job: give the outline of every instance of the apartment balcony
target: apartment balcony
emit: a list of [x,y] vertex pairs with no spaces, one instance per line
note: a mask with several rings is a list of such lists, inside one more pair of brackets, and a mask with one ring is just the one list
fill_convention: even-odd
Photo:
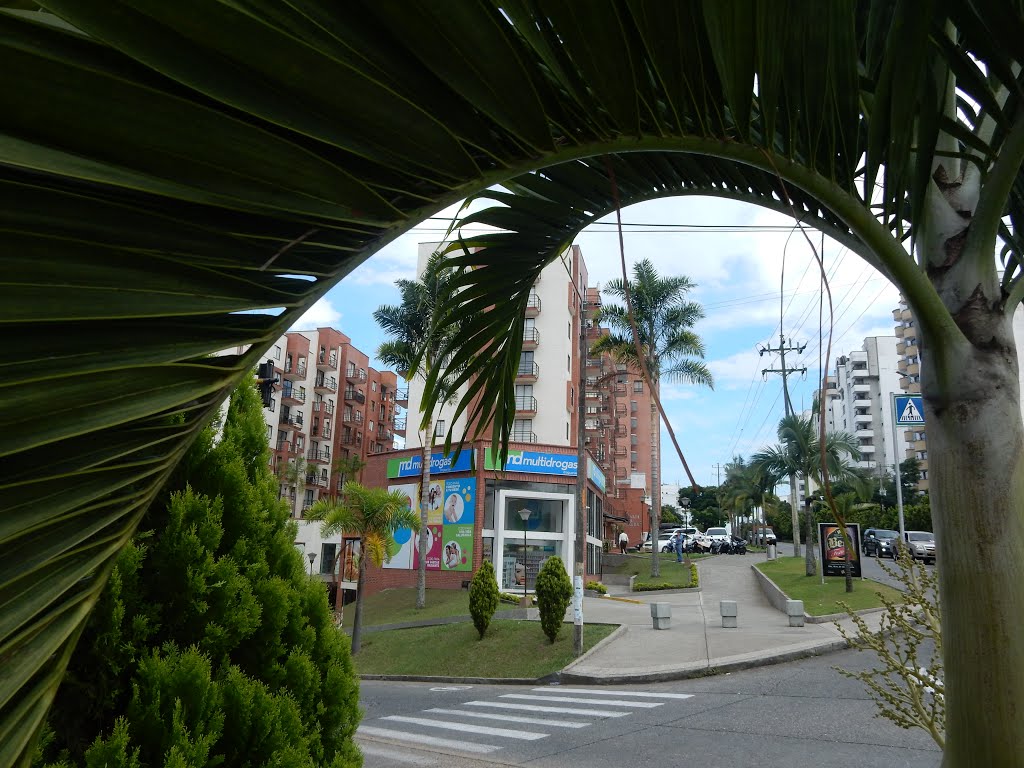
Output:
[[856,430],[854,433],[855,438],[868,439],[872,439],[874,436],[874,430],[861,428]]
[[282,375],[285,380],[303,380],[306,375],[306,362],[304,358],[296,364],[289,364],[286,362]]
[[539,376],[539,365],[534,362],[532,363],[520,363],[517,372],[515,381],[518,383],[529,383],[536,382]]
[[866,383],[862,384],[854,384],[852,388],[855,398],[857,394],[870,394],[870,385]]
[[539,344],[540,338],[539,330],[535,328],[524,329],[522,349],[526,351],[536,349]]
[[826,396],[832,398],[836,398],[840,397],[840,393],[838,389],[835,384],[830,383],[826,390]]
[[320,352],[317,358],[316,366],[319,371],[336,371],[338,367],[338,354],[336,350]]
[[538,442],[536,434],[532,431],[520,430],[512,430],[510,438],[510,442],[527,443],[534,443]]
[[904,337],[904,331],[909,329],[905,329],[901,326],[896,326],[894,329],[894,335],[899,339]]
[[892,311],[893,320],[899,322],[902,318],[902,309],[898,308]]
[[405,388],[399,388],[395,390],[395,400],[396,404],[405,406],[408,404],[409,394],[409,389],[407,385]]
[[344,392],[344,399],[348,402],[355,402],[359,404],[365,403],[365,397],[364,393],[351,387],[347,387]]
[[916,342],[916,338],[906,340],[905,356],[910,357],[915,357],[919,356],[920,352],[919,348]]
[[292,449],[292,443],[286,440],[282,440],[277,443],[274,450],[279,453],[290,453]]
[[321,475],[307,475],[305,481],[307,487],[314,487],[325,488],[329,487],[329,478]]
[[387,443],[393,442],[394,438],[394,433],[387,428],[381,427],[379,430],[379,439]]
[[338,388],[337,379],[334,377],[318,376],[314,383],[314,391],[321,393],[326,393],[333,394],[337,392]]
[[626,412],[626,403],[616,403],[614,407],[615,413],[623,416]]
[[364,416],[362,412],[357,411],[345,413],[342,418],[344,424],[362,424],[364,420]]
[[404,437],[406,434],[406,427],[407,421],[405,417],[401,417],[394,420],[394,431],[400,435]]
[[312,463],[321,464],[330,463],[331,459],[329,450],[321,449],[310,449],[307,453],[307,462]]
[[904,392],[911,392],[911,383],[909,379],[906,375],[901,375],[899,381],[899,385],[900,389]]
[[588,369],[599,369],[602,367],[600,358],[586,358],[585,363],[585,367]]
[[515,399],[515,408],[517,414],[536,414],[538,406],[536,397],[527,395],[517,395]]
[[871,400],[866,398],[855,398],[853,401],[853,406],[855,409],[870,408],[872,404]]
[[529,318],[536,317],[540,313],[542,305],[540,297],[535,293],[531,291],[526,308],[525,316]]
[[351,446],[361,446],[362,442],[362,433],[350,433],[343,433],[340,440],[341,444]]
[[311,432],[311,437],[321,437],[325,439],[330,439],[332,435],[332,427],[328,425],[323,425],[319,426],[314,426]]
[[346,368],[345,379],[350,382],[358,384],[366,381],[367,376],[366,371],[353,367]]
[[859,445],[858,449],[861,454],[865,456],[874,455],[876,448],[873,444],[867,444],[863,445]]
[[600,401],[602,398],[602,393],[597,390],[586,390],[584,396],[586,400],[596,401]]
[[896,343],[896,354],[902,356],[906,354],[906,342],[902,340]]
[[301,413],[288,414],[282,413],[279,418],[279,424],[283,424],[293,428],[299,431],[303,431],[303,417]]
[[914,451],[922,451],[927,450],[927,440],[917,440],[910,443]]
[[320,414],[330,416],[334,414],[335,408],[334,404],[329,401],[317,401],[312,404],[314,414]]
[[920,371],[920,365],[917,363],[912,363],[907,365],[905,371],[908,376],[918,375]]
[[288,387],[283,390],[281,394],[281,403],[285,405],[300,405],[305,403],[306,399],[306,391],[291,387]]
[[621,456],[623,457],[627,455],[627,448],[620,446],[616,446],[613,453],[617,456]]
[[868,424],[872,423],[873,417],[870,413],[856,413],[853,418],[855,424]]

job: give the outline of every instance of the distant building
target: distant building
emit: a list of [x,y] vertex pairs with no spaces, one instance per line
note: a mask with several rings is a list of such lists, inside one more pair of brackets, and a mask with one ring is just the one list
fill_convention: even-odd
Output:
[[394,450],[395,435],[404,432],[405,421],[397,402],[398,375],[389,371],[378,371],[369,366],[369,356],[354,346],[348,336],[333,328],[323,327],[313,330],[286,333],[273,344],[264,359],[273,362],[277,379],[269,405],[263,410],[271,453],[271,469],[278,478],[280,498],[286,500],[299,524],[296,545],[307,558],[312,554],[311,571],[333,585],[339,569],[339,558],[352,560],[351,541],[347,552],[343,552],[341,535],[327,542],[320,535],[320,525],[305,523],[303,514],[317,499],[336,496],[343,481],[358,479],[359,473],[341,478],[345,462],[356,456],[365,461],[370,456]]

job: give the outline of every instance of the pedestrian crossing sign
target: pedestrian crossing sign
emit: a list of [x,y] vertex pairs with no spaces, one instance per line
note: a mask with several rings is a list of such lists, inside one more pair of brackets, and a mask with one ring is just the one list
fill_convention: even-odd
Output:
[[922,426],[925,424],[922,406],[922,399],[920,395],[894,394],[893,398],[896,427]]

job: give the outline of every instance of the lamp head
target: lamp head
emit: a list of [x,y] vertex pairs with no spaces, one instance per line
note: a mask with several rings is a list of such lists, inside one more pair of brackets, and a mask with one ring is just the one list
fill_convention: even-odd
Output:
[[518,514],[524,523],[530,518],[532,514],[532,510],[527,508],[523,508],[518,511]]
[[316,554],[313,552],[311,552],[307,554],[310,564],[312,564],[316,557]]

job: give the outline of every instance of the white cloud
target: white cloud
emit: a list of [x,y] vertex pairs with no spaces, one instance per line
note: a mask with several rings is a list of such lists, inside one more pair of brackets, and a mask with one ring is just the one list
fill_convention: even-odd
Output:
[[293,324],[291,330],[311,330],[320,327],[339,327],[342,314],[331,303],[327,298],[323,298],[318,301]]

